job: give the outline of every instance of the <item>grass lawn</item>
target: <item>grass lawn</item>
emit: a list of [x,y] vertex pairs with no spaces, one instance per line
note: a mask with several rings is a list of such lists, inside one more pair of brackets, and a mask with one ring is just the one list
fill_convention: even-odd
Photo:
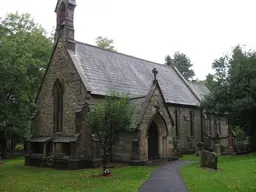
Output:
[[124,167],[111,169],[112,173],[112,176],[106,177],[92,177],[93,175],[97,175],[101,173],[102,169],[87,169],[71,171],[55,170],[51,169],[43,168],[30,167],[24,166],[24,159],[16,159],[14,160],[8,160],[4,162],[4,164],[0,165],[0,192],[47,192],[45,191],[54,192],[122,192],[136,192],[142,183],[149,177],[151,173],[156,167],[151,166],[135,167]]
[[[234,192],[232,191],[241,192],[256,192],[256,153],[252,153],[247,155],[235,156],[224,156],[218,158],[218,168],[222,170],[218,172],[206,170],[199,168],[199,163],[192,164],[182,168],[181,173],[182,177],[186,184],[189,192]],[[195,160],[199,161],[199,158],[194,156],[184,156],[183,160],[184,159],[189,160]]]

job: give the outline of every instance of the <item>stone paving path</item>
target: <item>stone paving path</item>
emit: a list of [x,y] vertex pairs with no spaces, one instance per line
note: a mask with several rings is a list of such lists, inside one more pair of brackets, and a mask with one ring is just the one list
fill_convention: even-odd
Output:
[[173,162],[169,162],[166,164],[161,166],[156,170],[154,171],[149,179],[143,183],[138,192],[187,192],[186,186],[185,185],[181,178],[180,173],[180,168],[186,165],[192,163],[188,161],[171,161]]

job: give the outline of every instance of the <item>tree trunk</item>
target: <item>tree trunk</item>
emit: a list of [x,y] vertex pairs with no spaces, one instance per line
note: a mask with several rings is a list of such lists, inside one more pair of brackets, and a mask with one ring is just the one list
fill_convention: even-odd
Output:
[[103,176],[104,174],[106,169],[107,157],[107,153],[106,149],[102,150],[104,151],[103,154]]
[[3,159],[6,159],[7,157],[7,140],[5,136],[3,136],[2,139],[3,139],[2,142],[2,151],[1,152],[3,153],[1,154]]
[[109,149],[110,158],[110,162],[113,162],[112,147],[112,145]]

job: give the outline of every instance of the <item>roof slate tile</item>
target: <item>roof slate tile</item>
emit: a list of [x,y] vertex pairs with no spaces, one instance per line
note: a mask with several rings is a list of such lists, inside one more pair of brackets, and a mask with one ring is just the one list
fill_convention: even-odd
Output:
[[144,60],[130,56],[115,52],[104,50],[95,46],[90,45],[78,42],[76,42],[76,48],[75,52],[68,50],[71,57],[80,76],[88,91],[91,91],[92,94],[107,95],[113,91],[117,91],[134,97],[147,95],[154,78],[151,70],[155,67],[158,71],[157,79],[162,90],[166,103],[172,103],[186,105],[198,106],[199,102],[196,97],[195,97],[176,71],[171,67],[164,65]]

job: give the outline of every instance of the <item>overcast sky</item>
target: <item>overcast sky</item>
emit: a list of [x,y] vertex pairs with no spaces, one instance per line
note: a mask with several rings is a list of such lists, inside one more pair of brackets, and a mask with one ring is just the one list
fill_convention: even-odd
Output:
[[[114,45],[118,51],[124,53],[160,63],[164,63],[164,57],[168,54],[172,55],[175,51],[179,51],[188,55],[194,65],[196,76],[200,79],[205,79],[206,74],[211,72],[211,64],[213,60],[221,56],[237,44],[246,44],[248,48],[256,49],[256,0],[76,0],[77,4],[75,15],[75,35],[76,40],[91,44],[95,44],[95,38],[98,36],[104,36],[114,39]],[[57,0],[1,0],[0,13],[0,17],[4,17],[6,13],[18,11],[19,13],[26,12],[30,13],[36,21],[42,25],[46,30],[51,31],[55,25],[56,17],[54,11]]]

